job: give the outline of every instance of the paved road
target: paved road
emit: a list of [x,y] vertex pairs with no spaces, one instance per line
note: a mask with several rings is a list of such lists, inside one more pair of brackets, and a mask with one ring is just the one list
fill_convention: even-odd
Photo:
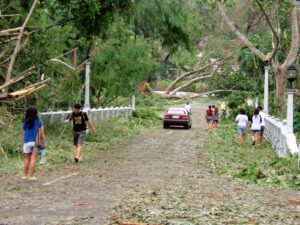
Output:
[[[193,109],[193,126],[192,130],[154,128],[148,130],[142,134],[118,147],[105,152],[100,152],[92,161],[66,167],[56,168],[44,174],[39,174],[40,180],[34,183],[20,180],[19,177],[0,177],[0,224],[114,224],[114,221],[145,221],[158,224],[239,224],[300,224],[300,196],[299,192],[247,185],[237,181],[231,181],[210,173],[208,157],[205,153],[205,143],[209,136],[205,130],[203,117],[202,113],[204,109],[200,106]],[[299,199],[299,202],[288,201],[291,199]]]

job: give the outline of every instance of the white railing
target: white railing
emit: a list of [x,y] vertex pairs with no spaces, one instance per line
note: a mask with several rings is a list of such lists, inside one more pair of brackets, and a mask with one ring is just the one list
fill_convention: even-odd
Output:
[[[88,116],[91,121],[100,121],[107,120],[107,119],[119,117],[128,118],[132,115],[132,111],[133,111],[131,107],[114,107],[110,108],[93,108],[89,110],[85,111],[88,115]],[[67,117],[73,111],[69,110],[67,111],[52,111],[44,112],[40,113],[40,118],[44,121],[45,125],[47,125],[62,124]]]
[[280,157],[283,157],[288,155],[288,153],[294,154],[298,154],[299,150],[298,149],[297,141],[295,136],[294,133],[292,133],[288,132],[286,121],[281,121],[277,118],[275,118],[269,115],[266,115],[265,118],[265,134],[264,132],[265,137],[269,140],[272,145],[273,148],[276,149],[277,153]]

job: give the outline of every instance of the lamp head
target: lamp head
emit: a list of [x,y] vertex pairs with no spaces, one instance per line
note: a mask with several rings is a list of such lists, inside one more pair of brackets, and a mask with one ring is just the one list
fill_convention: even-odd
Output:
[[287,69],[287,76],[288,84],[288,88],[293,88],[293,83],[296,79],[297,75],[297,70],[295,66],[294,65],[290,65]]

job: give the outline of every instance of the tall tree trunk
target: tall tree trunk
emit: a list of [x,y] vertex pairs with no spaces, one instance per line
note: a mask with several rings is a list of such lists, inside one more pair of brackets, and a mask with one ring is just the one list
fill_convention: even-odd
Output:
[[281,116],[285,116],[286,112],[286,106],[285,95],[286,83],[287,69],[286,67],[280,66],[281,67],[277,67],[276,76],[276,98],[278,101],[280,108],[280,112]]

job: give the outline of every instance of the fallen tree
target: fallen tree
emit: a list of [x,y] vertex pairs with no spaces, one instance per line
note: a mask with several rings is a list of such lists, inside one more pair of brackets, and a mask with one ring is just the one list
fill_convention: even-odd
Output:
[[[155,92],[155,94],[158,94],[166,98],[182,98],[182,96],[177,96],[176,93],[184,89],[201,80],[209,79],[216,75],[217,74],[222,74],[223,72],[221,69],[223,65],[227,64],[227,59],[231,58],[231,53],[227,56],[222,58],[214,59],[213,59],[205,65],[201,66],[198,62],[196,65],[192,70],[184,73],[180,75],[171,82],[168,86],[163,93],[159,93]],[[146,86],[149,92],[154,93],[152,89],[148,86]],[[184,81],[183,84],[177,87],[176,86],[180,81]],[[220,90],[216,91],[220,93]],[[223,90],[226,91],[228,90]]]

